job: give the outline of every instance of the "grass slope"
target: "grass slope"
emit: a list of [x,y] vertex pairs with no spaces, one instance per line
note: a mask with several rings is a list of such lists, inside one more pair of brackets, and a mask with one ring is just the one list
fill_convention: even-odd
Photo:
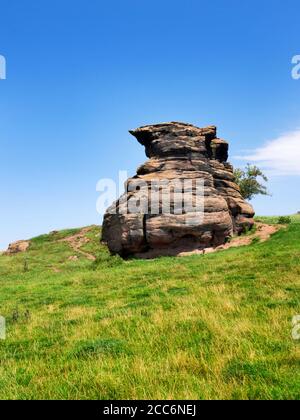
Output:
[[68,244],[59,240],[78,232],[73,230],[33,238],[29,252],[11,257],[0,256],[0,314],[7,318],[7,339],[0,342],[0,399],[142,399],[146,398],[197,399],[300,399],[300,344],[291,338],[291,318],[300,313],[299,293],[300,289],[300,223],[292,223],[289,227],[275,234],[269,241],[209,255],[178,258],[162,258],[150,261],[131,260],[125,262],[116,257],[110,257],[105,247],[99,245],[99,229],[94,227],[86,234],[90,240],[82,249],[98,256],[96,261],[89,261],[80,253],[76,262],[67,259],[75,253]]

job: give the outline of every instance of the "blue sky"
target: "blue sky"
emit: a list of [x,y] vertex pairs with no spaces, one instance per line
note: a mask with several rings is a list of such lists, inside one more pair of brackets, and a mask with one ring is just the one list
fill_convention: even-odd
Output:
[[185,121],[201,126],[213,124],[218,126],[219,136],[230,141],[230,160],[236,165],[243,165],[249,160],[259,163],[271,174],[269,188],[274,195],[255,199],[253,203],[258,214],[288,214],[300,210],[299,181],[300,108],[300,81],[291,78],[292,57],[300,53],[299,17],[300,5],[297,0],[254,0],[250,1],[224,0],[171,0],[115,0],[109,1],[55,0],[1,2],[0,51],[7,61],[7,80],[0,80],[0,175],[1,179],[0,236],[0,249],[5,248],[9,242],[30,237],[56,229],[100,223],[101,219],[96,210],[96,183],[101,178],[118,178],[118,170],[128,170],[130,176],[145,159],[144,150],[127,131],[144,124],[174,120]]

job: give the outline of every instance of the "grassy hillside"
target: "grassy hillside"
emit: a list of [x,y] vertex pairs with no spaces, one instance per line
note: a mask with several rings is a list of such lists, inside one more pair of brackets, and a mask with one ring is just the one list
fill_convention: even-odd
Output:
[[[273,224],[277,224],[279,221],[280,217],[278,216],[271,216],[263,217],[259,216],[255,218],[258,219],[256,220],[263,222]],[[300,223],[300,214],[295,214],[297,215],[287,216],[288,217],[289,217],[293,223]]]
[[[291,339],[291,318],[300,313],[300,223],[295,219],[291,225],[277,233],[268,241],[204,256],[197,255],[180,258],[162,258],[149,261],[131,260],[125,262],[116,257],[110,257],[105,247],[99,245],[99,228],[93,227],[83,233],[90,240],[79,242],[81,252],[75,251],[65,239],[80,231],[76,230],[54,233],[33,239],[28,252],[14,256],[0,256],[0,314],[7,318],[7,339],[0,342],[0,398],[111,399],[151,398],[240,399],[300,399],[300,343]],[[87,253],[98,257],[95,261],[88,259]]]

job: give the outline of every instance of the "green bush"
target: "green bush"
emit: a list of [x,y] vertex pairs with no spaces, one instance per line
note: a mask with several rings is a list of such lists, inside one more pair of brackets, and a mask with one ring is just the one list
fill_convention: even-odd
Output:
[[282,216],[278,218],[278,224],[291,224],[292,222],[292,220],[290,216]]
[[111,268],[122,265],[123,263],[123,259],[118,255],[111,255],[107,252],[108,253],[102,253],[97,256],[95,261],[92,264],[91,269],[95,270],[103,268]]

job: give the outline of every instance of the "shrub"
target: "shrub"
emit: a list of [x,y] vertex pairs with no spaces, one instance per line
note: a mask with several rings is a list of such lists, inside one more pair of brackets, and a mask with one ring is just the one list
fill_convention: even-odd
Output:
[[123,259],[118,255],[111,255],[107,252],[108,253],[102,253],[97,256],[95,261],[92,263],[91,267],[94,271],[95,270],[103,268],[111,268],[122,265],[123,263]]
[[239,185],[242,196],[246,200],[250,200],[257,195],[269,195],[268,191],[266,186],[262,184],[260,180],[267,182],[268,178],[264,174],[258,167],[253,165],[247,164],[246,168],[245,170],[239,169],[234,170],[235,182]]
[[292,220],[290,216],[280,216],[278,219],[278,224],[291,224],[292,222]]

